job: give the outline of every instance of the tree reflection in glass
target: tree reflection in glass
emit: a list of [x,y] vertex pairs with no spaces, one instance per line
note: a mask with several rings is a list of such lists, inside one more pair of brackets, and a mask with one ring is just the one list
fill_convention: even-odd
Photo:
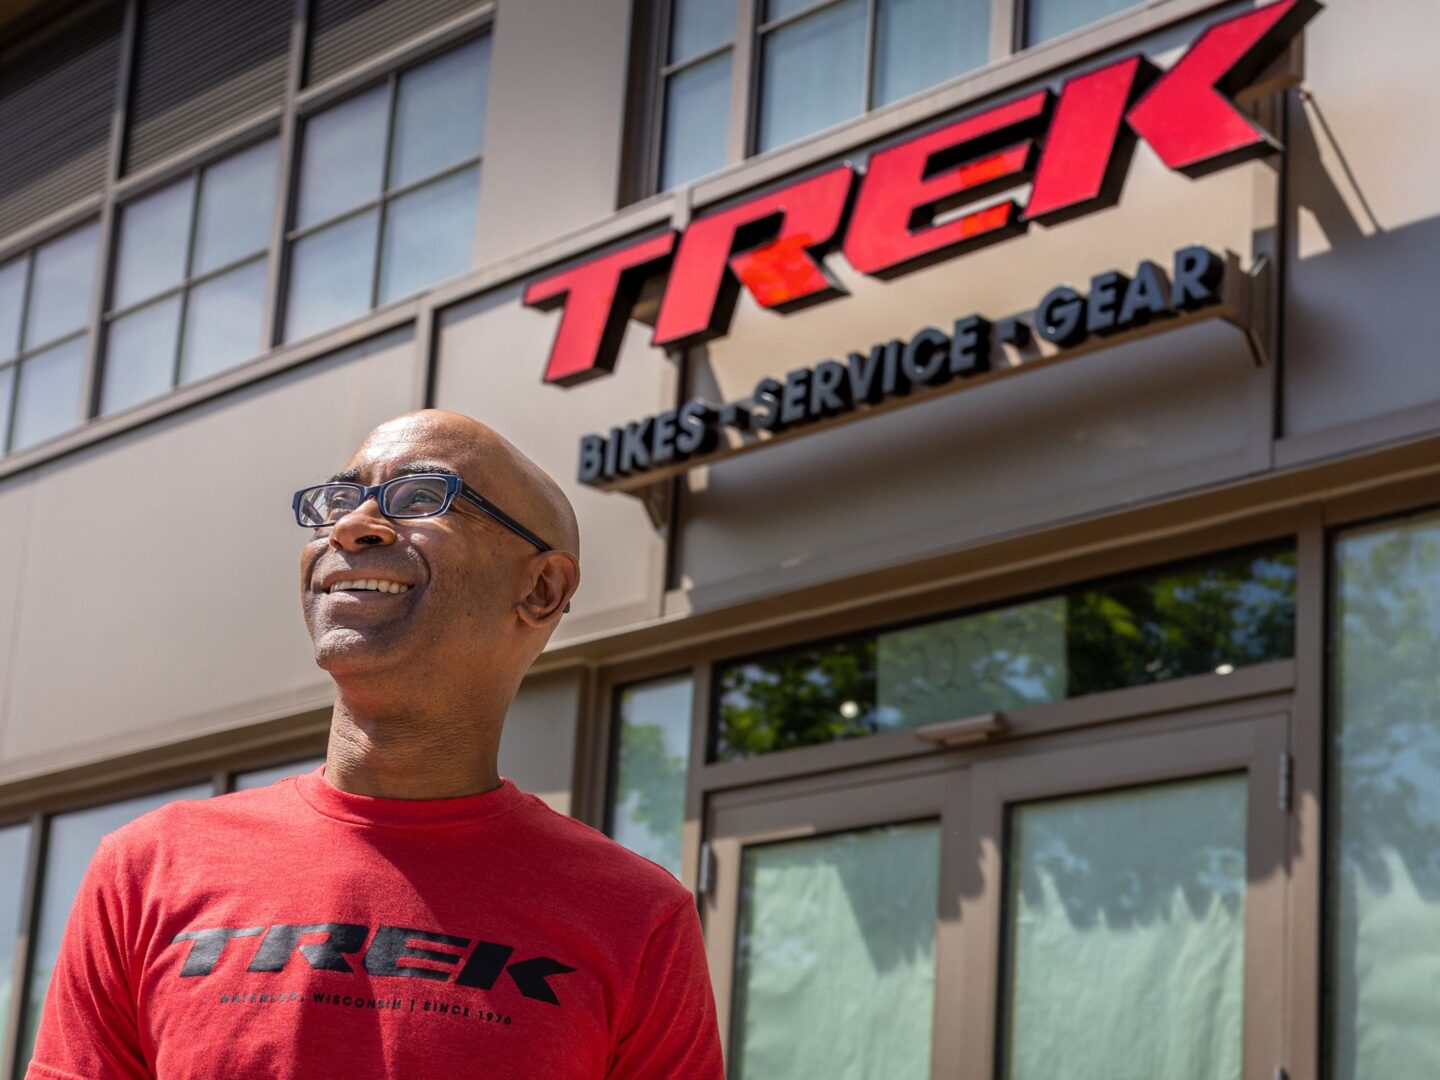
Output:
[[794,747],[817,744],[1211,672],[1220,672],[1293,655],[1295,558],[1288,544],[1110,581],[1019,604],[733,663],[719,668],[714,758],[732,760]]
[[686,772],[688,768],[692,709],[692,678],[687,674],[633,685],[620,691],[615,708],[616,734],[613,759],[615,771],[607,831],[615,840],[670,870],[678,878],[681,870],[681,850]]
[[1338,1080],[1388,1076],[1440,1076],[1440,952],[1432,944],[1440,940],[1440,660],[1440,515],[1352,531],[1339,539],[1334,551],[1332,608],[1330,868],[1330,998],[1331,1075]]

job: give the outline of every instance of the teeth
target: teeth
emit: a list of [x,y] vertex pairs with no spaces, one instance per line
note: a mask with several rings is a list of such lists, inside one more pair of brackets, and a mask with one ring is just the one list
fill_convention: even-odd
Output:
[[408,591],[411,585],[377,579],[340,580],[333,584],[328,591],[332,593],[340,591],[377,591],[396,594]]

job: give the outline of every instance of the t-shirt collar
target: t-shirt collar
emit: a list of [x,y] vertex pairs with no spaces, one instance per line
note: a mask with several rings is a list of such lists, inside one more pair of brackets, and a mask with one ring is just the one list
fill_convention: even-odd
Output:
[[523,804],[526,796],[510,780],[502,777],[499,788],[480,794],[451,798],[414,800],[372,797],[341,791],[326,781],[323,764],[314,771],[295,777],[296,789],[304,801],[318,813],[334,819],[365,826],[419,829],[458,827],[477,824],[511,811]]

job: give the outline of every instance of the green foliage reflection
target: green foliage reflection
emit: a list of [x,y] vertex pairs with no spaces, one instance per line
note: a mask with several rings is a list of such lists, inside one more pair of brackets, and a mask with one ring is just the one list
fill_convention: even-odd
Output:
[[1017,605],[733,664],[719,671],[715,758],[728,760],[1078,696],[1284,658],[1293,654],[1295,559],[1293,549],[1274,549],[1125,579]]

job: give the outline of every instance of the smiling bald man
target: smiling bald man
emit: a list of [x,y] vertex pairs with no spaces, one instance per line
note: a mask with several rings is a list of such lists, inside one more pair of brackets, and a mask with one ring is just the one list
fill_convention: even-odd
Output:
[[522,792],[497,772],[504,718],[525,673],[553,633],[579,584],[579,537],[573,509],[556,483],[495,431],[466,416],[431,409],[395,418],[374,429],[341,472],[294,495],[295,521],[311,532],[301,556],[301,600],[317,663],[334,679],[336,694],[325,767],[271,787],[163,807],[105,838],[78,893],[46,1001],[29,1076],[61,1078],[264,1076],[289,1077],[677,1078],[716,1080],[723,1076],[713,1004],[694,899],[669,873]]

